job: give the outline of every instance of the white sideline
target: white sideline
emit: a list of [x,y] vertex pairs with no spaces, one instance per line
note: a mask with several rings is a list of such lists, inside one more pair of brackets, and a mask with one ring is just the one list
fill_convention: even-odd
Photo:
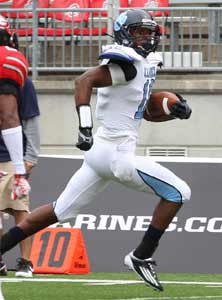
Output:
[[[87,283],[108,284],[135,284],[142,283],[143,285],[143,281],[139,280],[110,280],[100,279],[102,280],[96,279],[78,279],[58,278],[45,278],[45,276],[42,278],[0,278],[0,283],[3,282],[22,282],[26,281],[33,282],[60,282]],[[161,281],[161,283],[166,284],[170,284],[191,285],[200,285],[217,286],[222,287],[222,282],[206,282],[202,281],[198,282],[194,281]]]
[[[22,282],[26,281],[33,282],[70,282],[87,284],[96,284],[100,285],[101,284],[103,285],[108,284],[106,285],[115,284],[134,284],[143,283],[143,281],[135,280],[107,280],[85,279],[79,279],[53,278],[0,278],[0,300],[5,300],[3,295],[2,292],[2,283],[5,282]],[[184,300],[195,300],[202,299],[200,300],[209,299],[220,299],[222,300],[222,296],[204,295],[206,296],[201,296],[169,297],[152,297],[140,298],[114,299],[117,300]],[[208,287],[222,287],[222,282],[193,282],[173,281],[162,281],[162,283],[167,284],[184,284],[189,285],[187,284],[194,285],[208,285]]]
[[180,296],[182,297],[178,296],[180,297],[160,297],[156,298],[158,297],[135,298],[119,299],[114,299],[117,300],[178,300],[187,299],[185,300],[192,299],[190,300],[195,299],[193,300],[198,299],[222,299],[222,296],[187,296],[189,297],[185,296]]

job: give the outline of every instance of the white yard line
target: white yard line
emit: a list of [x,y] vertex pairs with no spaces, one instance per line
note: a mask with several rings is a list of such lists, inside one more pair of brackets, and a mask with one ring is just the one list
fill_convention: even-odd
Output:
[[[3,282],[22,282],[26,281],[39,282],[66,282],[81,283],[102,284],[135,284],[142,283],[143,285],[143,281],[139,280],[120,280],[92,279],[78,279],[58,278],[44,278],[46,277],[40,278],[9,278],[5,277],[7,278],[0,278],[0,283]],[[213,286],[217,286],[221,287],[222,286],[222,282],[209,282],[199,281],[201,282],[193,281],[161,281],[161,283],[165,284],[169,284],[190,285],[198,285]]]
[[114,300],[175,300],[192,299],[190,300],[195,299],[193,300],[200,299],[222,299],[222,296],[185,296],[183,297],[154,297],[138,298],[133,298],[117,299]]
[[222,285],[222,282],[208,282],[198,281],[200,282],[192,281],[161,281],[161,283],[166,284],[174,284],[189,285]]
[[0,281],[0,300],[5,300],[4,295],[3,297],[2,287],[2,283]]

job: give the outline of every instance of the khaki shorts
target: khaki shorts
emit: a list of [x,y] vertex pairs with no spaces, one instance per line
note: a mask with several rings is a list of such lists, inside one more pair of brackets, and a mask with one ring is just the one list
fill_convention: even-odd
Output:
[[26,196],[20,199],[14,200],[11,199],[11,194],[13,179],[13,170],[12,163],[10,162],[0,162],[0,170],[7,172],[8,174],[1,179],[0,182],[0,211],[5,211],[10,212],[10,210],[14,210],[25,211],[29,212],[29,196]]

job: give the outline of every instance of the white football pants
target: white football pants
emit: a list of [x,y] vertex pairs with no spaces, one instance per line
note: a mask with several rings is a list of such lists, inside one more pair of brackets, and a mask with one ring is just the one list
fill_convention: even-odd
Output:
[[55,213],[59,221],[64,221],[65,219],[75,217],[79,212],[82,207],[86,205],[94,199],[98,193],[102,191],[112,180],[119,182],[126,186],[142,192],[150,193],[154,193],[161,198],[174,202],[180,203],[190,199],[191,193],[189,186],[172,172],[166,168],[155,162],[148,157],[140,156],[135,156],[134,152],[135,146],[130,143],[117,144],[95,137],[93,146],[89,151],[85,152],[85,159],[80,169],[72,176],[65,189],[54,204]]

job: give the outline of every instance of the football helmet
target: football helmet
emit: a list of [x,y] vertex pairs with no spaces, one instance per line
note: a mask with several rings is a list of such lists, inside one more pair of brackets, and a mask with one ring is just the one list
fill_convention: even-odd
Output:
[[6,18],[4,18],[1,14],[0,17],[0,46],[5,46],[14,47],[12,48],[18,49],[18,39],[16,34],[11,31],[9,23]]
[[[155,52],[157,48],[160,38],[160,30],[159,26],[153,19],[151,15],[147,12],[141,9],[131,9],[124,12],[119,15],[114,23],[114,34],[115,42],[119,44],[124,46],[133,48],[137,53],[146,58],[150,52]],[[138,45],[137,40],[142,37],[133,34],[137,28],[146,28],[149,30],[149,34],[144,34],[142,43]]]

